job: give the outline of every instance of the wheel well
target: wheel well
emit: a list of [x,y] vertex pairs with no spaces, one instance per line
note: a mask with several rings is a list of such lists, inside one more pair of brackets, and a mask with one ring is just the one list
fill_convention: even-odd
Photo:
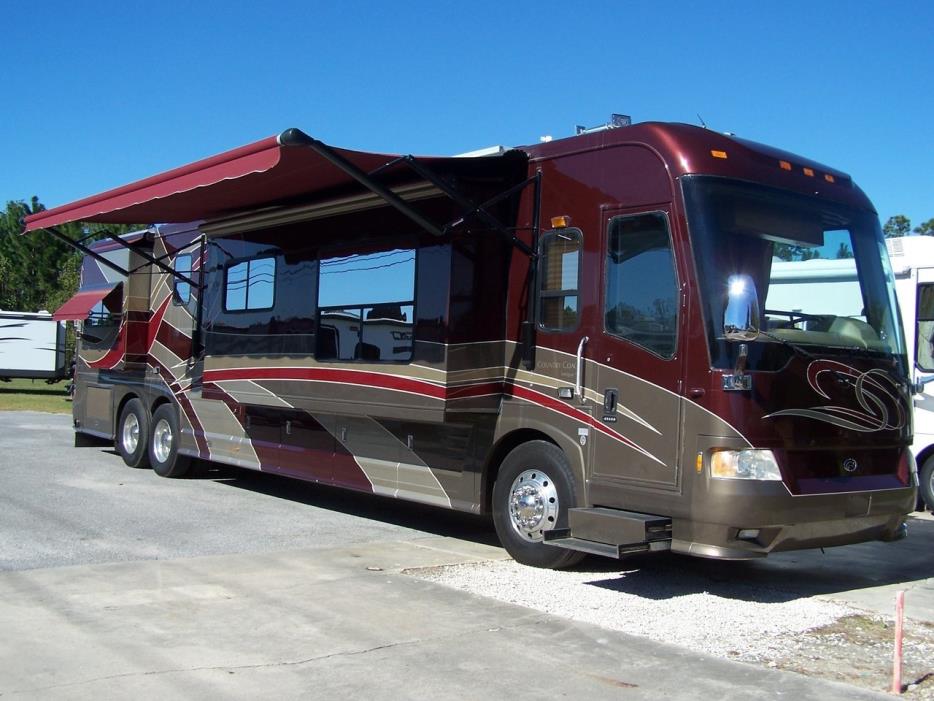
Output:
[[930,445],[921,450],[916,457],[916,461],[919,472],[924,463],[934,454],[934,445]]
[[481,505],[483,514],[491,512],[492,489],[498,474],[500,466],[507,455],[519,445],[530,441],[541,440],[557,445],[555,441],[545,433],[532,429],[521,429],[505,435],[493,448],[484,466],[482,481],[481,498]]
[[155,398],[150,407],[150,415],[154,414],[157,409],[164,404],[170,403],[170,399],[164,396],[159,396]]

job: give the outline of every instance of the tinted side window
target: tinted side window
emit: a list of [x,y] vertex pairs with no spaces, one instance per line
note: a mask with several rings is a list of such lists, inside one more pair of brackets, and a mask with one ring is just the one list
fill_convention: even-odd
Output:
[[238,262],[230,266],[226,269],[225,288],[225,311],[235,311],[269,309],[273,308],[275,284],[276,260],[273,256]]
[[415,284],[415,249],[391,249],[372,253],[322,257],[319,267],[317,348],[316,358],[326,360],[364,360],[369,361],[410,360],[412,356]]
[[88,317],[84,320],[81,331],[81,340],[90,347],[109,347],[115,338],[122,322],[123,284],[119,284],[105,297],[90,310]]
[[547,234],[542,238],[539,275],[539,323],[542,328],[554,331],[567,331],[576,328],[578,321],[578,298],[581,240],[581,231],[566,229]]
[[669,358],[675,354],[678,306],[678,289],[667,217],[663,213],[655,212],[641,215],[613,217],[609,224],[606,270],[605,322],[608,333],[621,337],[662,357]]
[[[191,292],[191,284],[173,277],[174,281],[174,291],[173,302],[179,305],[183,305],[189,303]],[[181,254],[176,257],[174,265],[175,271],[189,278],[192,272],[192,254]]]

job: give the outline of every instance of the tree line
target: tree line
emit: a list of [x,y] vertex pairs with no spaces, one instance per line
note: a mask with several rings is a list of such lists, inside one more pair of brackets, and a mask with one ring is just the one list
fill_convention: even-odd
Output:
[[[29,202],[9,200],[0,218],[0,310],[32,312],[43,310],[54,311],[72,296],[78,289],[82,253],[43,230],[21,235],[24,217],[46,210],[35,195]],[[89,242],[101,237],[98,233],[104,228],[119,234],[139,228],[120,225],[82,225],[73,223],[55,227],[74,240],[87,237]]]

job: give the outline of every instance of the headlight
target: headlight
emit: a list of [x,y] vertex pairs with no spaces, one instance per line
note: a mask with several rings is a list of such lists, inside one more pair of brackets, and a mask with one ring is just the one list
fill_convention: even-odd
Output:
[[761,449],[727,450],[713,450],[711,457],[711,473],[713,477],[724,479],[781,480],[779,467],[771,450]]

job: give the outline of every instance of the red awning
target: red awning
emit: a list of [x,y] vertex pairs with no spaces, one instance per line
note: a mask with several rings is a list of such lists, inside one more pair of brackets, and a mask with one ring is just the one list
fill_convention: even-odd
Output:
[[116,284],[90,290],[79,291],[51,315],[55,321],[74,321],[86,319],[94,306],[105,298],[118,285]]
[[[28,216],[24,233],[75,221],[136,224],[156,224],[194,222],[291,202],[320,193],[361,187],[352,176],[313,149],[302,146],[313,139],[291,128],[281,134],[87,198]],[[526,156],[516,151],[504,155],[472,158],[440,157],[418,158],[422,164],[500,179],[504,182],[516,182],[518,163],[524,176]],[[330,148],[330,152],[361,172],[369,173],[397,158],[391,155]],[[392,177],[394,185],[417,179],[416,175],[403,169]]]
[[[278,137],[271,137],[140,181],[27,217],[25,232],[77,221],[137,224],[193,222],[283,203],[304,195],[357,185],[352,177],[310,148],[304,148],[282,137],[298,130],[289,130]],[[362,152],[333,148],[334,152],[363,172],[370,172],[396,158],[392,155]],[[488,167],[494,159],[426,158],[425,163],[473,160],[476,165],[486,160],[486,170],[499,171],[499,166]]]

